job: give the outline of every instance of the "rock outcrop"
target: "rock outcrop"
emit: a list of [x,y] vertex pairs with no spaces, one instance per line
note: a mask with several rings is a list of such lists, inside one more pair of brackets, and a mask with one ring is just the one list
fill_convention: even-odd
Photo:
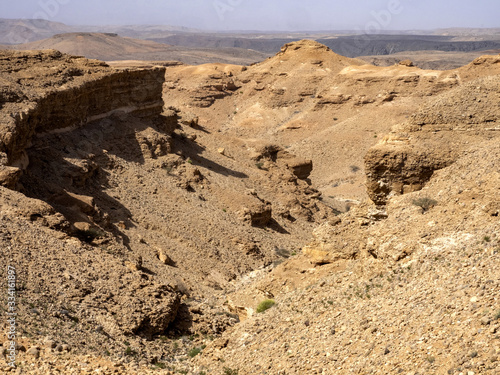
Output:
[[432,176],[435,171],[450,165],[471,147],[484,141],[498,137],[500,118],[495,104],[500,100],[499,81],[498,76],[491,76],[472,81],[442,94],[420,108],[407,122],[395,127],[393,133],[384,138],[380,143],[369,150],[365,157],[365,166],[367,178],[367,192],[374,203],[381,205],[385,204],[390,196],[420,190]]
[[[163,87],[165,68],[157,68],[138,70],[125,70],[121,71],[110,68],[104,63],[66,55],[56,51],[49,50],[34,52],[19,52],[3,51],[0,60],[0,70],[9,74],[2,77],[3,88],[0,98],[1,117],[0,140],[0,152],[2,156],[2,185],[13,187],[19,174],[14,168],[24,169],[28,163],[25,150],[34,135],[62,132],[76,128],[90,122],[102,119],[117,113],[130,113],[142,117],[160,118],[163,111],[162,91]],[[175,116],[165,120],[170,128],[175,121]]]
[[[102,228],[109,225],[109,217],[94,200],[94,196],[87,195],[82,189],[99,174],[101,167],[92,153],[105,142],[122,134],[137,138],[138,150],[143,158],[164,155],[169,152],[169,137],[177,123],[177,113],[172,110],[164,110],[162,96],[165,68],[118,70],[110,68],[104,63],[51,51],[0,52],[1,87],[0,94],[0,182],[3,186],[0,191],[2,216],[17,218],[12,227],[34,224],[42,238],[50,237],[52,229],[58,232],[51,245],[32,244],[37,253],[36,259],[23,257],[21,248],[16,248],[9,254],[19,267],[29,272],[31,259],[41,267],[50,267],[43,254],[50,253],[64,259],[68,266],[65,278],[66,297],[73,301],[73,307],[83,313],[74,314],[66,311],[70,304],[53,313],[56,318],[85,319],[101,326],[104,332],[114,335],[133,334],[148,336],[164,332],[175,319],[180,303],[180,295],[174,283],[170,285],[142,278],[140,272],[131,273],[120,258],[102,254],[92,254],[84,265],[81,256],[72,258],[68,255],[64,238],[73,244],[75,253],[96,240],[102,245],[111,242]],[[42,290],[50,291],[54,286],[52,277],[48,276],[36,282]],[[102,262],[98,278],[89,265]],[[74,134],[79,131],[73,153],[68,151]],[[5,188],[20,189],[32,198]],[[61,303],[57,296],[48,296],[56,304]],[[66,161],[56,152],[63,148]],[[109,127],[110,119],[114,119],[114,126]],[[57,273],[58,285],[62,274]],[[66,237],[66,232],[77,238]],[[93,132],[85,134],[91,128]]]

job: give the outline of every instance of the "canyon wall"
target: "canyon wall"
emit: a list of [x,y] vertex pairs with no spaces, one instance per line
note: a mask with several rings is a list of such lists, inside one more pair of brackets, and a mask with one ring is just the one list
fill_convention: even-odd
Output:
[[[137,70],[117,70],[110,68],[102,62],[64,55],[56,51],[16,52],[3,51],[0,57],[0,70],[7,74],[3,74],[0,104],[0,156],[0,183],[5,186],[13,187],[22,169],[26,168],[28,162],[25,151],[34,135],[52,132],[64,132],[117,113],[131,113],[140,117],[160,118],[164,105],[162,98],[165,69],[161,67]],[[168,115],[163,118],[167,127],[172,127],[177,118]]]

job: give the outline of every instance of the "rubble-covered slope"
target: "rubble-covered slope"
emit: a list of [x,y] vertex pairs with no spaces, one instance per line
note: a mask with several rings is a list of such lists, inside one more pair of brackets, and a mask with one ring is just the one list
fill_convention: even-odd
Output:
[[[497,140],[489,140],[470,150],[452,165],[435,173],[424,190],[392,198],[387,205],[387,218],[380,220],[374,208],[362,206],[353,209],[334,222],[324,224],[315,231],[315,239],[304,251],[306,255],[287,262],[270,273],[255,277],[251,283],[235,285],[234,292],[228,295],[231,303],[254,311],[259,303],[271,295],[277,304],[266,312],[250,317],[208,347],[198,362],[215,373],[226,368],[239,370],[238,374],[319,374],[414,374],[418,373],[451,374],[467,373],[484,374],[497,374],[500,369],[500,312],[499,289],[500,223],[499,218],[500,157]],[[431,205],[424,205],[427,199],[435,200]]]

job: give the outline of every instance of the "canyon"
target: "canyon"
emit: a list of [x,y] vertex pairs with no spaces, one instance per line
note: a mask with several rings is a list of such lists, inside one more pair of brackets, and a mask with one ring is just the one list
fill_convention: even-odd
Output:
[[[191,65],[167,63],[115,64],[68,55],[55,50],[25,51],[3,50],[0,54],[0,123],[1,263],[18,269],[19,329],[19,367],[28,373],[82,373],[99,369],[102,373],[282,374],[395,373],[499,373],[499,252],[499,92],[500,56],[484,55],[461,67],[449,70],[425,70],[405,60],[385,68],[336,54],[329,47],[308,39],[285,44],[276,55],[250,66],[218,63]],[[258,312],[257,305],[268,298],[276,304],[264,312]],[[0,362],[2,371],[12,371]]]

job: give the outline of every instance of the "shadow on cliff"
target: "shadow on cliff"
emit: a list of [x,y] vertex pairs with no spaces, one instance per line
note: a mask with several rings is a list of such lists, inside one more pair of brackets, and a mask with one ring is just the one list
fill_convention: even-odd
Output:
[[99,235],[95,226],[113,234],[126,247],[130,250],[130,239],[124,234],[123,229],[135,227],[131,212],[117,199],[109,195],[105,190],[116,187],[108,171],[113,170],[120,172],[124,169],[119,159],[144,165],[145,159],[144,154],[150,152],[152,148],[163,146],[168,149],[169,131],[161,119],[142,119],[129,115],[120,115],[94,122],[83,127],[64,133],[44,134],[34,138],[32,145],[27,151],[30,160],[30,164],[21,179],[22,190],[27,196],[45,201],[65,216],[72,225],[70,233],[86,240]]
[[173,152],[188,158],[192,161],[192,164],[206,168],[213,172],[226,176],[230,176],[238,178],[249,178],[246,174],[226,167],[202,156],[202,154],[206,149],[194,141],[188,140],[187,138],[180,136],[174,134],[174,141],[172,147]]

